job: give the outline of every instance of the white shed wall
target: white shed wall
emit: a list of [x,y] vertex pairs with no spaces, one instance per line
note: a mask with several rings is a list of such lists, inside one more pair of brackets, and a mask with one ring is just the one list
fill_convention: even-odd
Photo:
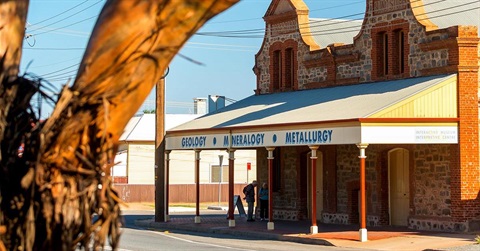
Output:
[[128,156],[127,160],[128,164],[127,168],[128,178],[128,184],[154,184],[154,156],[155,148],[154,144],[148,144],[128,144]]

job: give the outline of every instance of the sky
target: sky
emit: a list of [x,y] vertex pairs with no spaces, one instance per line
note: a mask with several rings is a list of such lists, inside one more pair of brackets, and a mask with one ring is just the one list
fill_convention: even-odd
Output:
[[[193,113],[193,98],[206,98],[210,95],[221,95],[230,100],[240,100],[252,95],[256,86],[256,77],[252,69],[254,65],[255,55],[260,49],[263,39],[265,25],[263,17],[272,0],[240,0],[237,4],[209,21],[194,35],[188,41],[169,65],[169,72],[166,78],[166,91],[165,96],[167,113]],[[72,84],[97,17],[107,0],[30,0],[21,65],[21,72],[40,76],[53,84],[57,91],[70,80],[69,84]],[[320,18],[363,19],[366,0],[304,0],[310,10],[310,17]],[[139,111],[155,109],[155,96],[153,90]],[[42,102],[42,118],[48,117],[53,107]],[[193,59],[201,64],[192,63]]]

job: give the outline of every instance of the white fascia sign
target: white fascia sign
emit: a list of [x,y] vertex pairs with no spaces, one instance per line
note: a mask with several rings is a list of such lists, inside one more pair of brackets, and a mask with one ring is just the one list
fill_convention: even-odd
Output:
[[360,127],[335,127],[333,128],[305,129],[299,129],[276,131],[271,131],[265,132],[264,139],[264,147],[287,146],[323,145],[353,144],[360,141]]
[[275,131],[262,131],[225,134],[203,135],[198,135],[171,137],[166,137],[166,150],[193,149],[211,149],[242,148],[272,147],[281,146],[327,145],[340,144],[354,144],[360,141],[360,127],[338,127],[336,128],[302,129],[298,129]]
[[204,135],[194,135],[184,136],[170,137],[166,137],[166,150],[199,149],[224,149],[229,148],[228,142],[229,134],[206,134]]
[[456,125],[451,126],[362,126],[361,137],[362,141],[371,144],[458,144],[458,129]]

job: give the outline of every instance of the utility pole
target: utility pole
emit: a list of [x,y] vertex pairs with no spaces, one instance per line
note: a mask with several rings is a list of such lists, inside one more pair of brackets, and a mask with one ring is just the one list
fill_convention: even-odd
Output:
[[168,209],[168,194],[166,193],[168,184],[166,175],[165,160],[165,142],[164,138],[165,134],[165,78],[168,74],[168,67],[166,72],[156,84],[156,110],[155,115],[156,119],[155,142],[155,222],[165,222]]

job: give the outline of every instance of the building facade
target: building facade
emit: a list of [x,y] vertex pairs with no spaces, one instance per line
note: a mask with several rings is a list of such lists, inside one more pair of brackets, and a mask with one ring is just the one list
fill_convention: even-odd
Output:
[[[155,199],[155,175],[154,171],[155,161],[155,114],[142,114],[132,118],[127,125],[125,130],[120,139],[119,152],[115,159],[115,164],[111,170],[111,176],[122,200],[126,202],[142,202],[153,203]],[[211,150],[205,151],[202,156],[203,160],[199,170],[199,180],[205,193],[201,198],[203,202],[219,202],[224,205],[227,200],[228,154],[224,151]],[[195,172],[193,162],[195,158],[193,151],[174,151],[170,156],[170,164],[175,167],[169,174],[170,194],[169,201],[173,203],[195,203],[193,196],[182,196],[187,191],[193,190],[195,183]],[[237,165],[235,169],[235,181],[237,194],[247,184],[256,178],[256,154],[254,150],[238,151],[237,160]],[[172,127],[189,121],[200,116],[196,114],[165,114],[165,122],[167,130]],[[226,161],[220,164],[219,155]]]
[[[477,26],[458,26],[453,22],[459,19],[447,14],[441,18],[436,10],[467,3],[473,1],[451,1],[448,6],[430,1],[401,1],[373,0],[367,1],[366,15],[357,34],[353,38],[353,43],[318,44],[323,37],[336,36],[328,24],[321,21],[309,21],[308,10],[302,1],[284,1],[273,1],[265,16],[266,28],[264,43],[256,57],[257,93],[262,94],[389,80],[445,74],[457,74],[459,141],[457,145],[377,145],[368,147],[367,176],[368,224],[373,225],[397,224],[419,229],[442,229],[463,230],[468,229],[466,221],[478,217],[480,210],[479,191],[478,130],[479,42]],[[324,208],[321,218],[323,222],[358,223],[358,165],[350,160],[358,151],[355,146],[329,146],[318,150],[332,156],[324,161]],[[408,194],[401,222],[396,224],[391,197],[391,186],[388,178],[392,155],[405,155],[406,168],[405,181],[409,186],[401,189]],[[274,204],[284,208],[285,213],[277,213],[287,218],[306,218],[308,213],[300,208],[307,208],[307,201],[302,199],[301,178],[290,181],[298,185],[291,195],[286,194],[279,196],[279,202]],[[283,148],[282,160],[284,172],[304,170],[296,163],[300,154],[310,149]],[[282,197],[292,197],[296,194],[299,198],[294,208],[282,202]],[[447,27],[448,21],[439,21],[445,28],[440,28],[434,22],[439,19],[452,19],[451,26]],[[414,116],[411,111],[398,112],[397,118]],[[309,26],[320,26],[327,29],[314,32]],[[476,16],[478,25],[478,11],[474,12]],[[259,151],[266,157],[266,151]],[[432,15],[425,11],[430,8]]]
[[407,226],[413,229],[462,232],[480,230],[479,95],[479,69],[480,55],[478,30],[480,10],[478,1],[386,0],[367,0],[364,21],[321,19],[310,18],[308,8],[302,0],[273,0],[265,15],[265,37],[261,48],[255,56],[254,72],[257,77],[256,94],[214,114],[198,119],[167,132],[167,149],[225,149],[232,152],[236,149],[250,148],[257,150],[257,179],[269,182],[273,211],[273,219],[294,220],[312,219],[312,227],[319,223],[359,224],[369,226]]

